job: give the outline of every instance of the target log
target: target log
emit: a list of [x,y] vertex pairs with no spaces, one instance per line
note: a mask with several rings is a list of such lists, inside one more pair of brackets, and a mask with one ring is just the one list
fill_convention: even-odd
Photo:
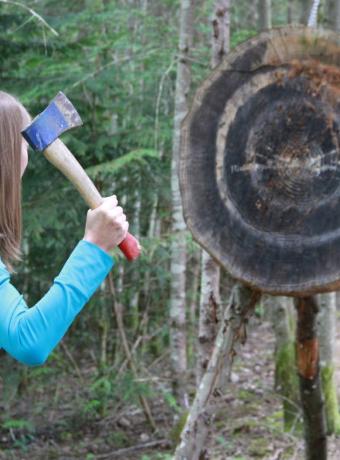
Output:
[[271,30],[237,47],[208,78],[195,95],[191,111],[183,123],[180,168],[180,182],[185,219],[196,240],[235,278],[250,286],[272,294],[302,296],[339,289],[340,285],[340,135],[339,125],[340,107],[340,35],[333,32],[293,26]]

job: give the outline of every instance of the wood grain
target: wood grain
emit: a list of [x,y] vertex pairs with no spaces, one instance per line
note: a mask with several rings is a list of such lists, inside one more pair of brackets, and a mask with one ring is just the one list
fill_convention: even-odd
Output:
[[291,26],[266,32],[235,48],[201,86],[194,97],[191,111],[183,122],[180,167],[180,181],[185,219],[196,240],[235,278],[250,286],[272,294],[300,296],[340,289],[340,37],[334,32]]

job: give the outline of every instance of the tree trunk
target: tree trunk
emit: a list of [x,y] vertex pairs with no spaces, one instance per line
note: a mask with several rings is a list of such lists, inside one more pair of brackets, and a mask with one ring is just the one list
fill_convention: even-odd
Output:
[[220,303],[219,292],[220,270],[217,264],[206,251],[202,250],[201,255],[201,285],[200,302],[199,321],[198,344],[197,386],[199,387],[202,377],[206,371],[213,347],[217,331],[217,327],[219,318],[219,309]]
[[[134,333],[138,329],[139,321],[139,279],[138,281],[139,274],[137,270],[134,270],[131,277],[132,285],[132,294],[130,302],[131,318],[131,326]],[[135,237],[140,241],[140,224],[141,202],[141,182],[139,177],[135,183],[135,189],[133,193],[134,212],[133,213],[131,229]]]
[[340,308],[340,293],[338,290],[336,293],[336,307],[338,311]]
[[338,0],[326,0],[326,9],[325,13],[326,19],[326,26],[338,32],[340,31],[340,1]]
[[320,295],[320,311],[318,315],[318,333],[320,344],[320,367],[322,387],[325,400],[325,407],[327,426],[327,435],[340,434],[340,420],[335,378],[334,374],[335,370],[335,353],[336,331],[336,293],[325,294]]
[[193,0],[181,0],[179,42],[179,55],[177,69],[173,139],[173,145],[171,169],[172,215],[171,273],[170,314],[170,333],[171,355],[173,375],[173,385],[175,393],[183,406],[187,407],[186,384],[187,361],[186,342],[186,307],[185,303],[186,257],[186,227],[183,219],[181,198],[178,177],[178,166],[181,136],[181,123],[188,111],[188,97],[191,81],[191,71],[188,56],[191,49],[193,30]]
[[198,309],[200,297],[201,262],[201,255],[202,251],[198,245],[194,250],[190,263],[188,262],[188,266],[190,266],[190,277],[187,276],[187,287],[189,311],[188,344],[188,364],[190,368],[197,366],[198,359],[197,357],[198,353],[197,338],[198,323],[197,319],[198,315]]
[[259,30],[261,31],[269,29],[272,27],[271,0],[259,0]]
[[300,395],[303,413],[305,435],[306,455],[306,460],[327,460],[327,443],[325,413],[321,385],[319,369],[319,344],[316,332],[316,318],[318,311],[318,305],[315,297],[295,298],[295,303],[297,311],[297,363],[300,386]]
[[300,20],[301,24],[303,24],[307,25],[312,7],[313,3],[313,0],[301,0]]
[[285,430],[289,431],[296,425],[298,421],[300,405],[299,398],[299,386],[296,369],[295,333],[291,299],[286,297],[271,297],[271,304],[268,306],[270,310],[270,315],[275,335],[275,386],[276,390],[282,398]]
[[[204,250],[202,250],[201,279],[201,291],[200,304],[198,354],[197,379],[197,387],[198,387],[210,358],[211,353],[216,335],[219,312],[220,296],[219,292],[220,278],[220,267],[212,257]],[[229,51],[230,41],[230,20],[229,16],[230,0],[217,0],[215,6],[212,24],[213,28],[212,33],[212,54],[211,65],[213,69],[220,63]]]
[[230,0],[217,0],[215,6],[214,16],[212,22],[213,29],[212,38],[212,53],[211,66],[213,70],[218,64],[219,65],[223,59],[229,51],[230,47]]
[[294,1],[292,0],[288,0],[287,9],[287,22],[288,24],[292,24],[294,20]]
[[230,302],[224,313],[224,317],[221,322],[212,353],[206,371],[198,388],[191,408],[181,435],[181,441],[176,450],[174,460],[198,460],[207,458],[207,454],[206,447],[208,432],[213,420],[213,415],[219,403],[219,397],[221,393],[217,388],[222,368],[227,369],[231,368],[237,342],[244,343],[246,336],[246,326],[257,302],[260,297],[260,293],[244,287],[240,285],[236,285],[232,292]]

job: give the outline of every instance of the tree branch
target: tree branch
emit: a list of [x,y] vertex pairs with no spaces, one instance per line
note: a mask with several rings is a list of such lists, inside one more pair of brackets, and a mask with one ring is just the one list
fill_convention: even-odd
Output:
[[211,420],[212,407],[210,400],[212,396],[218,397],[220,393],[217,389],[221,370],[231,366],[235,355],[234,347],[237,341],[244,343],[245,337],[245,328],[248,321],[261,294],[257,291],[255,291],[238,284],[234,288],[232,292],[230,302],[224,313],[224,317],[217,335],[214,346],[208,366],[199,386],[184,428],[181,435],[181,441],[176,450],[174,460],[199,460],[202,456]]
[[55,36],[59,36],[59,34],[54,28],[49,25],[43,17],[36,12],[36,11],[20,2],[9,0],[0,0],[0,3],[17,6],[24,9],[29,12],[32,16],[36,17],[40,22],[52,32]]

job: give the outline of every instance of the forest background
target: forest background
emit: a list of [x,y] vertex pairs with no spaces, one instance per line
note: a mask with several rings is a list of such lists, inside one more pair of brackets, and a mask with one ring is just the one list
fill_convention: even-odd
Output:
[[[17,95],[33,115],[41,112],[60,89],[70,98],[83,119],[84,126],[64,135],[63,139],[97,185],[104,197],[116,193],[129,218],[131,232],[138,236],[143,246],[142,256],[135,263],[128,263],[115,251],[116,265],[112,273],[112,283],[104,283],[81,313],[61,343],[42,367],[30,368],[21,365],[1,351],[0,380],[1,384],[0,453],[6,458],[110,458],[108,452],[122,451],[120,458],[128,458],[128,447],[145,443],[145,453],[132,453],[131,458],[165,458],[178,440],[178,428],[185,404],[177,387],[183,385],[174,366],[172,335],[177,323],[170,314],[176,265],[172,262],[173,244],[178,236],[173,230],[171,179],[180,16],[180,1],[156,0],[40,0],[21,2],[0,0],[0,55],[1,89]],[[28,168],[22,181],[24,231],[23,240],[24,258],[12,280],[29,305],[34,305],[48,290],[78,241],[83,237],[87,207],[72,186],[41,154],[30,151]],[[183,231],[186,249],[184,299],[185,324],[179,325],[186,338],[186,379],[189,383],[188,395],[193,397],[195,378],[201,278],[201,252],[188,231]],[[199,84],[211,71],[212,17],[216,1],[197,0],[192,12],[194,21],[193,42],[188,59],[191,67],[190,101]],[[240,0],[230,2],[230,48],[258,33],[264,26],[260,6],[263,2]],[[306,22],[311,5],[309,0],[272,0],[270,16],[273,26]],[[231,285],[228,275],[221,273],[221,304],[227,302]],[[321,26],[329,27],[323,3],[318,14]],[[152,437],[152,423],[162,426],[160,439]],[[258,318],[265,316],[265,307],[261,303],[256,310]],[[134,421],[141,420],[135,432]]]

